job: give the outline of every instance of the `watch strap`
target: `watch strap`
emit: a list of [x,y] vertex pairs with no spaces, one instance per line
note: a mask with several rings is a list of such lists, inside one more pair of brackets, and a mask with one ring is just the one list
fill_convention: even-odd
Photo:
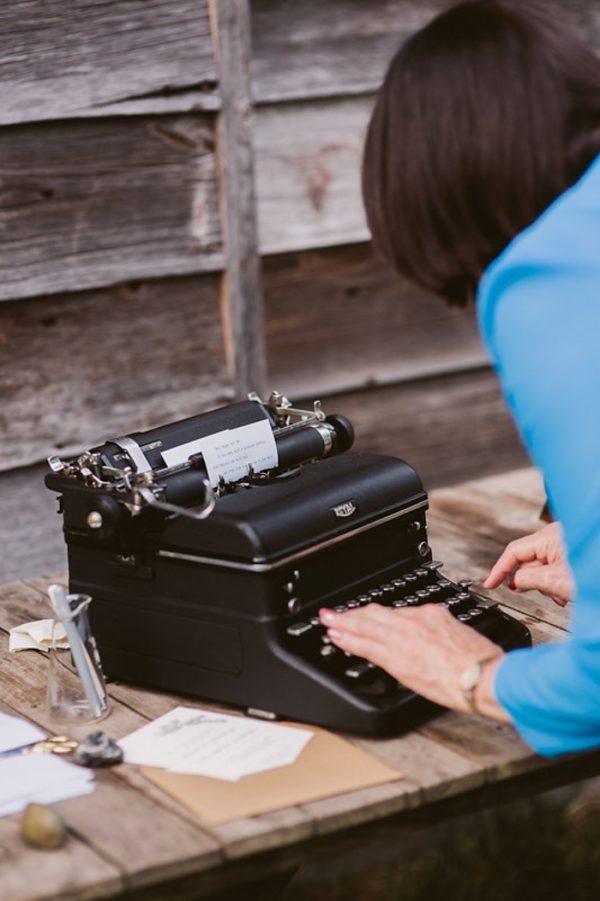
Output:
[[500,653],[495,653],[479,660],[471,664],[465,669],[460,678],[460,687],[465,701],[471,714],[482,716],[483,715],[476,702],[476,691],[481,679],[485,666],[492,661],[499,659]]

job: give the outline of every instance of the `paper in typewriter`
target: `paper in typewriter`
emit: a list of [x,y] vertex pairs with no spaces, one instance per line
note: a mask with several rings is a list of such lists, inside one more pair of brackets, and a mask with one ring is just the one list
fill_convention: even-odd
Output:
[[227,482],[233,482],[247,475],[250,465],[255,473],[276,467],[278,463],[278,453],[274,435],[268,420],[261,420],[232,429],[224,430],[213,435],[206,436],[164,451],[162,455],[165,463],[169,468],[184,463],[193,455],[202,453],[209,480],[213,488],[217,485],[221,477]]

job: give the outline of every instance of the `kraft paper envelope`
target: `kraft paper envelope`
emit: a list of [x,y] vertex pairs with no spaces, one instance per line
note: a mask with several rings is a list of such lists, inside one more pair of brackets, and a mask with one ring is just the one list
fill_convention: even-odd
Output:
[[[142,767],[145,776],[207,822],[215,825],[372,786],[402,779],[402,774],[337,735],[304,724],[315,734],[293,764],[250,775],[233,782],[193,775],[171,773],[158,768]],[[284,723],[289,726],[299,724]]]

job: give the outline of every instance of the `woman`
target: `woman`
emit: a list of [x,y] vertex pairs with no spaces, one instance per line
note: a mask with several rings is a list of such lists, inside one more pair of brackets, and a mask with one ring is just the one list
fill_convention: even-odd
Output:
[[447,707],[513,722],[529,745],[544,755],[600,746],[600,401],[600,68],[600,61],[578,39],[529,3],[474,0],[451,7],[408,41],[393,60],[377,99],[366,141],[363,176],[365,204],[375,243],[400,272],[457,304],[476,296],[479,322],[514,417],[533,460],[544,475],[554,518],[561,523],[569,566],[565,561],[558,524],[508,546],[484,584],[491,589],[508,577],[516,589],[539,588],[561,604],[571,595],[571,572],[575,586],[571,637],[565,642],[507,653],[435,605],[394,611],[375,605],[341,614],[325,609],[320,614],[334,644],[384,667],[406,686]]

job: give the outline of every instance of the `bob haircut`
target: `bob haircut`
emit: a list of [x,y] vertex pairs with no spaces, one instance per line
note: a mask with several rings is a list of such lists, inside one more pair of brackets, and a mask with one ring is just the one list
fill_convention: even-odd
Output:
[[367,133],[363,165],[363,193],[367,217],[376,248],[405,276],[458,305],[473,298],[483,271],[519,232],[528,226],[562,193],[580,177],[600,150],[600,60],[572,33],[531,3],[502,0],[469,0],[450,7],[412,37],[397,52],[380,89]]

